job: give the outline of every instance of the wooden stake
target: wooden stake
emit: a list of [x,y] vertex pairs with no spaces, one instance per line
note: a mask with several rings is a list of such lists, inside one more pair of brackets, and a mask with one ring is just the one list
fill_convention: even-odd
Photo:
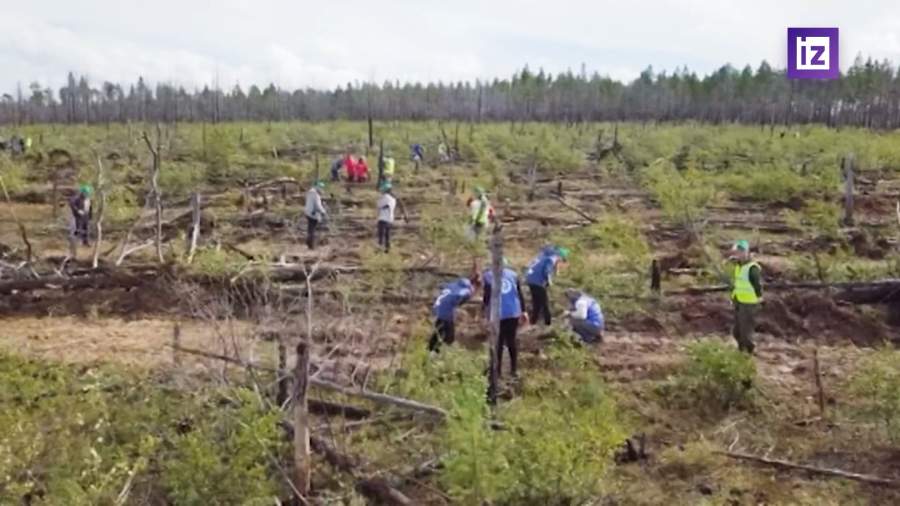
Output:
[[173,366],[176,368],[180,368],[181,362],[179,351],[181,347],[181,333],[180,324],[176,322],[173,328],[173,337],[172,354]]
[[825,414],[825,396],[821,377],[820,364],[818,356],[818,349],[817,347],[813,349],[813,360],[814,378],[817,391],[817,399],[820,416],[824,418]]
[[845,226],[851,227],[855,225],[854,214],[854,153],[849,153],[844,159],[843,169],[845,186],[844,193],[844,218],[843,222]]

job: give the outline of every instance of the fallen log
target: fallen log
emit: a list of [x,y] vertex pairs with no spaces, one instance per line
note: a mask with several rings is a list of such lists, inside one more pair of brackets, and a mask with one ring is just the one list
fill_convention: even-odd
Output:
[[322,439],[313,437],[311,441],[311,447],[314,452],[323,456],[327,462],[335,468],[350,475],[357,480],[356,489],[363,495],[379,504],[387,504],[399,506],[407,506],[414,503],[401,492],[390,485],[386,479],[377,477],[367,478],[359,478],[357,469],[359,465],[356,459],[339,453]]
[[0,294],[47,289],[62,289],[67,290],[89,288],[130,288],[138,286],[157,277],[145,274],[136,275],[124,272],[116,272],[107,274],[75,277],[53,276],[35,279],[25,279],[0,282]]
[[847,479],[875,485],[890,486],[895,487],[900,485],[900,481],[880,477],[872,475],[851,472],[838,469],[824,468],[809,465],[793,463],[785,460],[769,458],[750,454],[725,451],[716,451],[715,454],[722,455],[738,460],[744,460],[786,469],[794,469],[806,471],[811,473]]
[[554,195],[553,198],[562,205],[578,214],[585,219],[592,223],[597,223],[597,219],[575,206],[566,202],[564,198]]

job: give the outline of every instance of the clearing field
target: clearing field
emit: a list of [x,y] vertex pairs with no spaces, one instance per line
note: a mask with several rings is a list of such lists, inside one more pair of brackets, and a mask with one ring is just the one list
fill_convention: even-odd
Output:
[[[900,133],[810,126],[769,128],[702,125],[376,122],[371,147],[365,122],[196,125],[30,126],[20,132],[36,140],[27,156],[0,159],[5,202],[0,203],[0,406],[0,472],[0,504],[269,504],[292,497],[294,410],[290,401],[297,349],[309,344],[313,504],[852,504],[900,503],[900,352],[893,350],[900,337]],[[457,344],[432,357],[424,347],[431,333],[431,306],[443,283],[489,267],[488,233],[476,240],[466,234],[467,201],[476,187],[485,187],[495,209],[506,259],[520,273],[546,244],[569,247],[573,254],[550,290],[554,325],[530,325],[519,331],[520,378],[503,380],[498,407],[484,404],[489,333],[478,294],[457,316]],[[376,183],[327,182],[323,194],[330,217],[315,251],[305,247],[304,194],[315,180],[329,180],[331,162],[348,152],[366,157],[374,177],[382,152],[398,160],[393,190],[401,204],[389,254],[376,245]],[[724,279],[727,251],[738,238],[748,240],[764,274],[765,303],[757,319],[757,352],[752,358],[737,352],[730,334],[734,314]],[[577,346],[561,317],[565,288],[577,287],[599,299],[608,323],[603,344]],[[96,187],[94,222],[102,215],[102,242],[67,258],[68,198],[83,181]],[[417,170],[407,154],[412,143],[425,145],[426,158]],[[151,151],[159,153],[159,172],[154,179]],[[158,180],[159,215],[155,210],[153,179]],[[652,289],[653,265],[662,281]]]

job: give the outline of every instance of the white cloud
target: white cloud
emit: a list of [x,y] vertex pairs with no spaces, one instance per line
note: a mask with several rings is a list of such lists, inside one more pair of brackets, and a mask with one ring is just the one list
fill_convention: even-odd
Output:
[[106,80],[131,83],[140,75],[151,81],[169,81],[193,87],[214,82],[217,75],[222,86],[276,83],[285,87],[332,87],[359,80],[454,80],[507,76],[526,63],[555,73],[569,69],[578,72],[581,64],[617,79],[632,79],[649,64],[658,72],[684,65],[703,73],[729,62],[738,67],[766,60],[776,66],[784,66],[784,39],[786,26],[840,26],[843,67],[848,66],[857,53],[900,62],[900,9],[890,0],[849,3],[833,0],[780,2],[775,0],[710,2],[706,0],[636,2],[575,0],[454,0],[394,0],[389,4],[360,0],[332,0],[328,2],[261,0],[221,0],[215,3],[186,0],[156,0],[150,3],[133,0],[31,0],[23,2],[4,1],[0,24],[0,91],[35,80],[58,88],[68,71],[87,74],[94,82]]

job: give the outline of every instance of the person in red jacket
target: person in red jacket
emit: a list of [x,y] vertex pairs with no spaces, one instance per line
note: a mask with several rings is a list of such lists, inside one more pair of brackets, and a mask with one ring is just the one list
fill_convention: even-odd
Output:
[[363,182],[368,181],[368,167],[366,161],[363,157],[359,157],[356,166],[356,182]]
[[343,165],[347,172],[347,180],[351,182],[354,181],[356,170],[356,165],[351,155],[348,153],[344,156]]

